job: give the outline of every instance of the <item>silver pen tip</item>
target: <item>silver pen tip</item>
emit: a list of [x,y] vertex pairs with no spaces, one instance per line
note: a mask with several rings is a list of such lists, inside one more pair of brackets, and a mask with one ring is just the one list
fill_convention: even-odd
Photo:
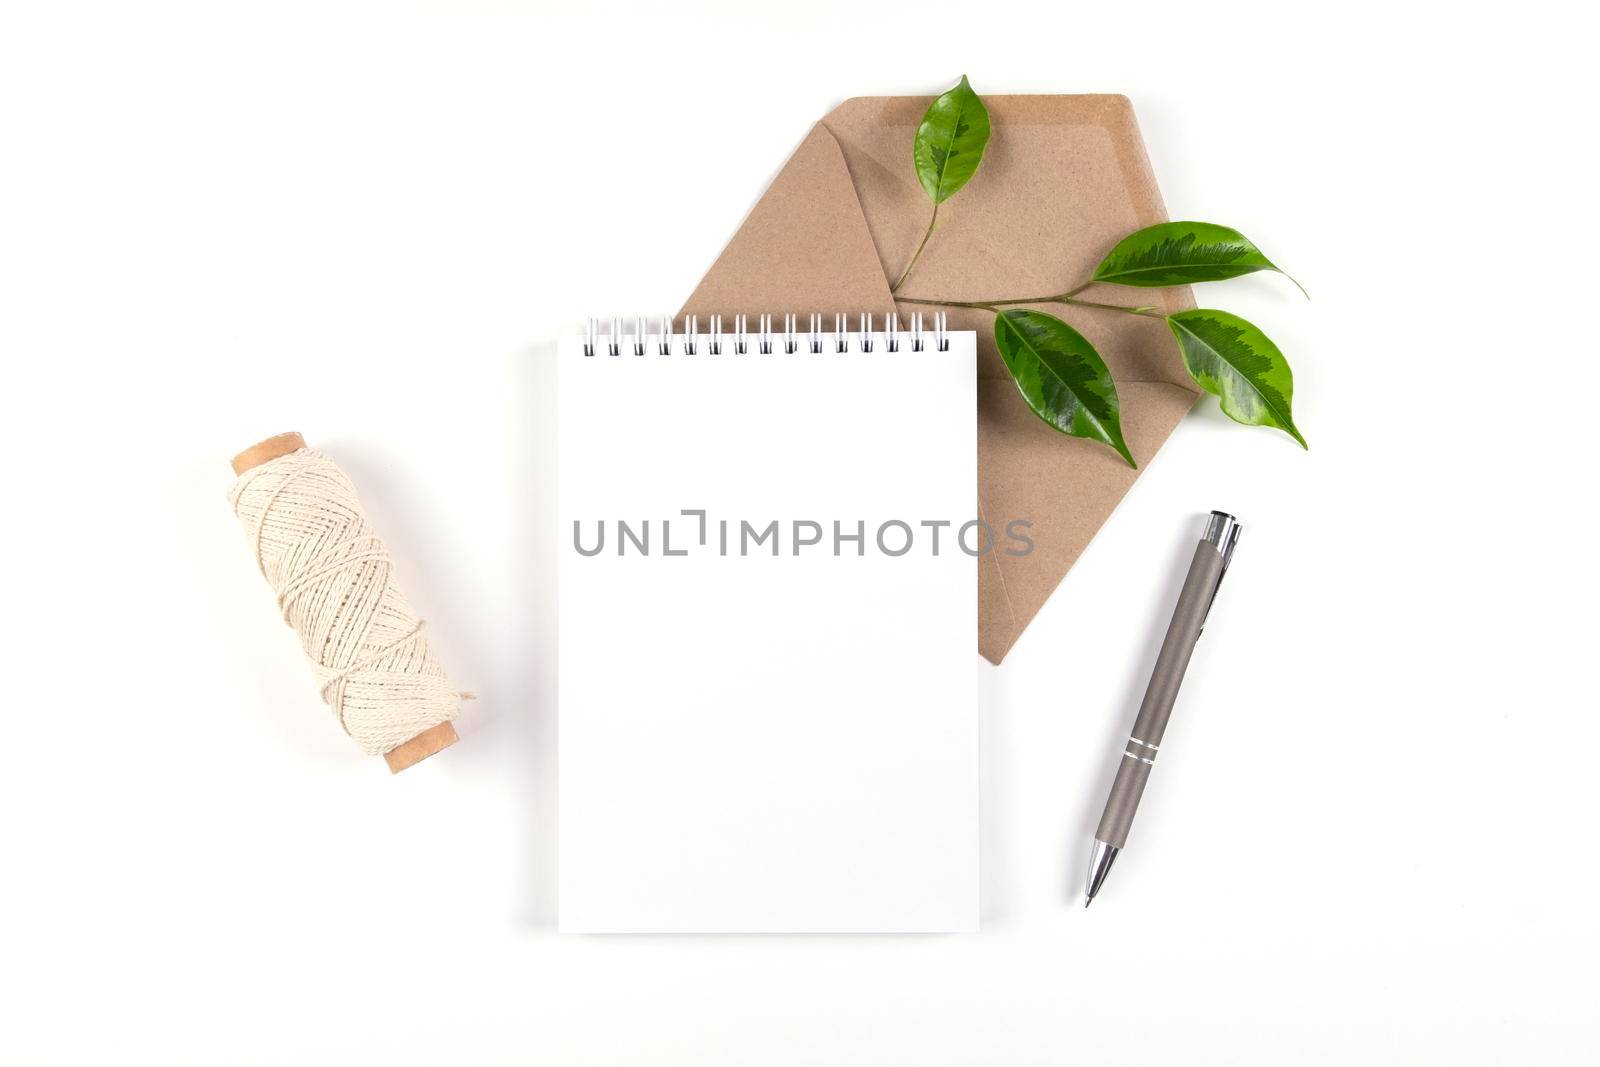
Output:
[[1085,887],[1086,904],[1097,895],[1120,850],[1116,847],[1096,839],[1093,843]]

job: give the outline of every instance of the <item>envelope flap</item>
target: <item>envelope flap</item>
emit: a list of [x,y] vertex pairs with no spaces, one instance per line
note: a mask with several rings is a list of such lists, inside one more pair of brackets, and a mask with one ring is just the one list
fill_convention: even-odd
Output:
[[[939,226],[899,296],[971,301],[1059,293],[1082,284],[1108,249],[1129,232],[1167,219],[1129,100],[1116,94],[1059,96],[985,96],[994,129],[983,164],[969,185],[940,208]],[[998,531],[1014,520],[1028,522],[1035,549],[1024,557],[991,552],[980,573],[980,652],[998,664],[1139,475],[1108,448],[1058,435],[1033,415],[1022,401],[994,345],[990,312],[951,310],[952,328],[977,330],[979,341],[979,505],[981,517]],[[845,158],[885,276],[898,277],[923,237],[931,208],[911,166],[913,140],[928,101],[921,96],[850,99],[824,118]],[[1090,309],[1037,305],[1068,320],[1095,345],[1117,379],[1125,437],[1141,465],[1159,449],[1198,396],[1163,322]],[[1177,310],[1195,306],[1188,288],[1149,291],[1097,285],[1081,294],[1088,299]]]
[[872,312],[880,322],[895,306],[840,148],[831,133],[819,123],[802,142],[684,305],[680,315],[785,313]]
[[[1012,382],[987,379],[979,381],[979,515],[1002,537],[1013,520],[1030,524],[1023,528],[1035,545],[1031,553],[1020,557],[994,551],[980,560],[979,602],[979,651],[992,662],[1000,663],[1140,474],[1106,447],[1065,437],[1044,424],[1020,401]],[[1124,434],[1135,456],[1145,463],[1165,441],[1193,404],[1194,393],[1166,383],[1140,382],[1120,385]]]
[[[1059,293],[1086,281],[1105,252],[1130,231],[1167,219],[1129,103],[1123,95],[985,96],[995,131],[976,177],[940,209],[939,226],[899,297],[981,300]],[[928,99],[920,97],[873,97],[848,100],[823,119],[843,153],[884,274],[897,278],[923,238],[931,208],[912,168],[912,144]],[[1139,324],[1118,313],[1040,305],[1072,323],[1096,345],[1118,382],[1161,381],[1195,392],[1172,343],[1159,324]],[[1194,306],[1188,289],[1143,290],[1098,285],[1082,294],[1086,299],[1178,309]],[[962,315],[960,326],[980,331],[980,376],[1009,378],[993,344],[989,314]]]
[[[1166,219],[1129,102],[1119,95],[985,97],[996,129],[977,177],[940,209],[940,226],[900,297],[978,300],[1058,293],[1082,283],[1108,248],[1128,232]],[[913,173],[911,148],[927,97],[884,97],[847,100],[812,130],[690,298],[685,314],[862,311],[884,314],[896,307],[886,279],[900,275],[926,229],[931,208]],[[1139,474],[1103,445],[1062,436],[1043,424],[1024,404],[994,346],[990,313],[957,309],[950,311],[950,327],[977,331],[979,362],[979,515],[999,533],[1011,521],[1026,521],[1035,549],[1022,557],[992,551],[981,561],[979,583],[979,652],[999,664]],[[1050,305],[1094,343],[1117,379],[1124,434],[1142,469],[1199,396],[1162,321],[1117,313]],[[1086,298],[1176,310],[1195,306],[1188,289],[1141,290],[1099,285],[1083,292]]]

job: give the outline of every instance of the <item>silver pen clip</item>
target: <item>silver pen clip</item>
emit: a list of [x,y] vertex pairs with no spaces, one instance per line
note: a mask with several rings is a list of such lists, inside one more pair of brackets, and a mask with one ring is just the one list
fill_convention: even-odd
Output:
[[1230,564],[1242,527],[1234,516],[1220,511],[1212,511],[1202,540],[1216,548],[1221,555],[1223,562],[1209,600],[1199,633],[1203,633],[1204,627],[1219,588]]

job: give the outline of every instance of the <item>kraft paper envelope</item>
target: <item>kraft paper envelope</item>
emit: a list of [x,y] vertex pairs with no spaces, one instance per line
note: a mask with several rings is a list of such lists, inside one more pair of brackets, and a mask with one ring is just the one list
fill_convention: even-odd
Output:
[[[993,130],[983,163],[970,183],[940,208],[938,228],[899,297],[981,300],[1064,292],[1088,278],[1104,253],[1131,230],[1167,220],[1128,99],[1117,95],[987,97]],[[682,314],[736,314],[834,312],[885,314],[939,309],[895,303],[888,286],[910,259],[927,226],[931,206],[914,174],[911,145],[929,98],[887,97],[850,99],[825,117],[804,140],[689,299]],[[1027,409],[994,346],[991,313],[948,308],[951,328],[978,331],[978,516],[1001,534],[1010,520],[1030,520],[1035,549],[1024,557],[991,550],[979,564],[979,651],[999,664],[1139,474],[1108,447],[1055,433]],[[1100,351],[1117,381],[1125,439],[1142,470],[1198,397],[1163,321],[1107,311],[1040,305],[1075,325]],[[1096,286],[1080,295],[1086,299],[1177,310],[1194,306],[1189,289],[1159,290]],[[884,418],[903,420],[906,434],[937,434],[940,427],[916,424],[884,397]],[[819,433],[825,431],[827,414],[818,412]]]

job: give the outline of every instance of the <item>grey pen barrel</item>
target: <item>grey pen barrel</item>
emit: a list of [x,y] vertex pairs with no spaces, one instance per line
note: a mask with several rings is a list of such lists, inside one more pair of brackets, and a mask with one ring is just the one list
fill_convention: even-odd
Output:
[[1229,516],[1219,516],[1227,522],[1219,523],[1215,512],[1211,528],[1198,544],[1134,726],[1129,738],[1094,839],[1118,849],[1124,848],[1136,809],[1151,771],[1188,664],[1222,574],[1237,526]]

